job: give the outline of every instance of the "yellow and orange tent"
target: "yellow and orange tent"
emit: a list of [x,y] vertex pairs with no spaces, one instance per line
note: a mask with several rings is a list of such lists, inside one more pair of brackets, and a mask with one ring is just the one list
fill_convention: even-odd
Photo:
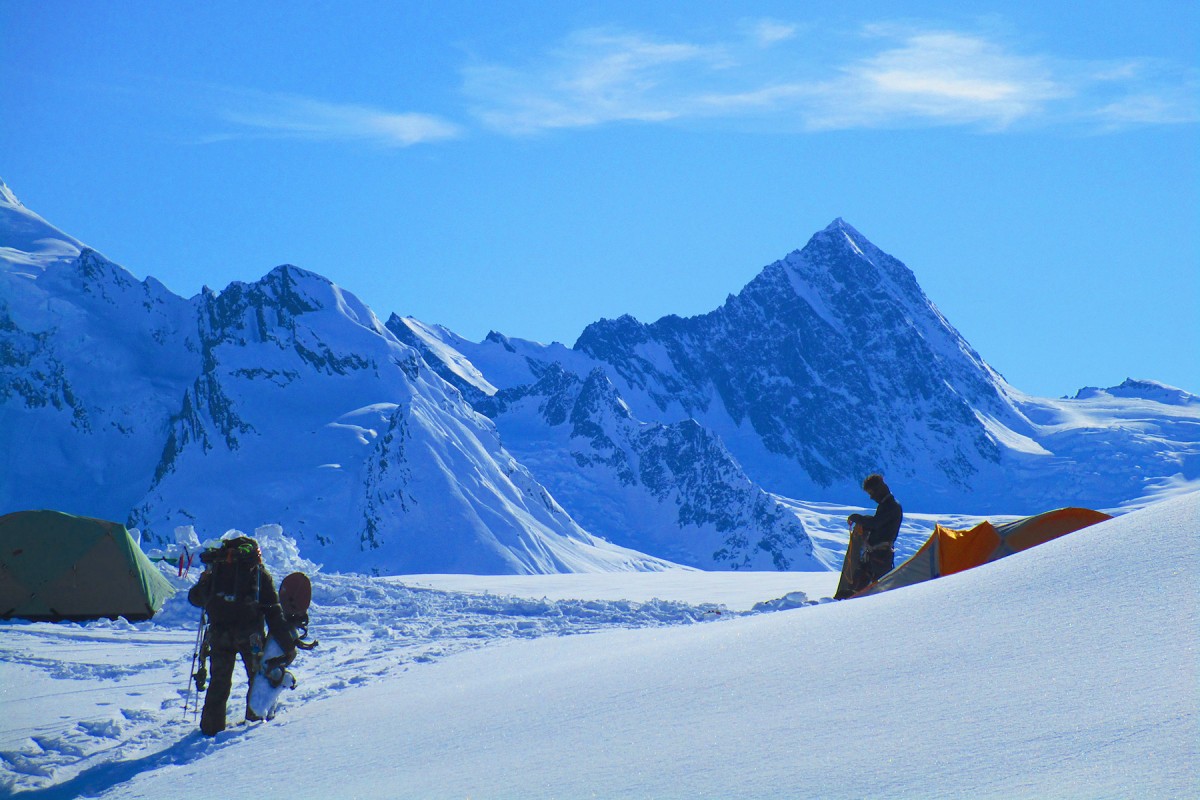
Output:
[[998,525],[985,521],[967,530],[957,530],[937,525],[929,540],[911,557],[878,580],[854,596],[859,597],[880,593],[970,569],[1036,546],[1110,518],[1108,514],[1083,508],[1064,508]]

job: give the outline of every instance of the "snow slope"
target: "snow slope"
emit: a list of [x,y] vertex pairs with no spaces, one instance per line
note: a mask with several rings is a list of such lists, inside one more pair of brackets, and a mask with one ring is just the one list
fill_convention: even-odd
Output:
[[4,272],[8,271],[28,277],[35,277],[49,266],[68,263],[78,257],[83,248],[81,243],[64,233],[24,206],[6,184],[0,179],[0,228],[4,233],[3,240],[0,244],[0,265],[7,269],[0,269],[0,281]]
[[[69,626],[6,623],[0,641],[0,750],[7,786],[37,797],[212,797],[214,780],[236,797],[739,798],[820,797],[1168,798],[1194,796],[1200,791],[1197,596],[1196,574],[1200,567],[1200,494],[1193,493],[1123,516],[976,570],[875,597],[766,614],[745,614],[679,603],[525,599],[408,587],[387,578],[319,576],[315,632],[323,645],[298,665],[303,685],[275,723],[236,727],[208,741],[179,718],[178,699],[166,684],[170,647],[191,652],[183,614],[171,611],[157,624]],[[261,785],[243,788],[220,777],[254,774]]]

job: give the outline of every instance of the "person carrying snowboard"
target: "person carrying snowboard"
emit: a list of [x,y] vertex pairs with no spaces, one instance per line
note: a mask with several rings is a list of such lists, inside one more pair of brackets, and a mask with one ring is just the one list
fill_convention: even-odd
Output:
[[860,557],[868,586],[891,571],[894,565],[894,546],[903,518],[902,508],[880,474],[874,473],[864,479],[862,487],[877,504],[876,514],[870,516],[851,514],[847,519],[848,525],[861,524],[865,537],[865,546]]
[[[191,605],[205,609],[208,619],[207,647],[210,663],[210,681],[205,697],[200,723],[201,732],[210,737],[226,728],[226,710],[236,658],[240,655],[249,681],[253,681],[260,665],[267,630],[282,649],[289,663],[296,655],[295,641],[285,620],[273,578],[262,563],[259,546],[253,538],[240,536],[222,541],[221,546],[201,553],[201,559],[206,568],[187,596]],[[246,717],[249,721],[260,719],[247,705]]]

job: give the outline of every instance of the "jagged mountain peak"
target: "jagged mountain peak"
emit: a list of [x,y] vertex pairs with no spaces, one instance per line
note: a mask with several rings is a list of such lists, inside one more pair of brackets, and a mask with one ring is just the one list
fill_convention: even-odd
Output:
[[336,303],[341,293],[333,282],[321,275],[289,264],[284,264],[274,268],[255,284],[281,305],[297,310],[314,311],[330,307]]
[[636,346],[649,340],[646,326],[631,315],[626,314],[616,319],[604,318],[587,326],[572,348],[596,358],[605,359],[605,354],[626,346]]
[[[286,299],[291,296],[314,300],[322,300],[335,285],[332,281],[317,273],[289,264],[282,264],[272,269],[260,278],[253,281],[232,281],[222,290],[216,291],[204,286],[204,294],[219,296],[228,293],[238,296],[248,293],[263,293],[275,300]],[[313,310],[324,306],[325,302],[312,302]]]
[[288,263],[277,266],[268,272],[262,280],[289,280],[295,282],[311,280],[323,285],[329,285],[333,282],[318,273]]
[[76,257],[69,260],[61,259],[45,263],[43,271],[33,276],[41,290],[72,298],[72,302],[86,306],[99,303],[131,310],[137,307],[138,313],[162,306],[181,307],[187,303],[153,277],[140,280],[128,270],[91,248],[83,247]]
[[324,307],[336,286],[331,280],[317,273],[289,264],[283,264],[274,268],[261,278],[252,284],[266,292],[276,299],[287,301],[289,297],[302,298],[310,302],[316,308]]
[[841,217],[837,217],[817,234],[831,234],[842,233],[856,239],[860,239],[869,244],[860,232],[853,226]]
[[822,276],[826,275],[842,283],[869,285],[883,281],[891,283],[893,291],[923,295],[912,272],[901,262],[879,248],[865,235],[839,217],[822,230],[814,234],[802,249],[791,252],[783,262],[806,277]]
[[604,369],[596,366],[584,379],[578,400],[578,405],[587,409],[589,414],[619,419],[632,419],[631,411]]
[[550,425],[559,425],[570,420],[575,426],[578,435],[592,435],[580,432],[579,426],[592,427],[595,420],[632,420],[631,412],[607,373],[602,367],[597,366],[583,376],[567,369],[560,362],[552,362],[543,366],[537,380],[531,384],[502,391],[489,398],[476,400],[476,408],[488,416],[495,417],[530,397],[538,398],[540,413]]
[[[689,318],[669,316],[647,325],[628,317],[596,322],[583,332],[575,349],[606,363],[621,394],[639,418],[675,421],[690,417],[721,430],[736,457],[753,466],[756,480],[798,495],[815,490],[825,495],[841,484],[855,492],[862,475],[886,467],[909,481],[966,492],[971,479],[998,457],[995,444],[974,416],[977,410],[996,420],[1013,420],[1002,379],[977,355],[924,294],[909,267],[881,250],[840,217],[811,237],[805,247],[767,266],[738,293],[712,312]],[[910,420],[898,426],[887,420]]]
[[511,353],[516,351],[506,335],[494,330],[490,330],[485,338],[484,342],[489,342],[500,345],[507,351]]
[[332,312],[345,317],[371,332],[383,335],[386,329],[370,308],[354,295],[320,274],[289,264],[284,264],[274,268],[260,279],[251,283],[235,281],[218,293],[206,287],[203,292],[205,306],[214,328],[224,327],[227,322],[244,318],[236,327],[243,327],[250,323],[259,328],[274,325],[290,326],[297,317],[316,312]]
[[880,248],[840,217],[811,237],[805,247],[764,268],[738,297],[741,302],[772,303],[777,296],[793,296],[832,331],[856,343],[856,348],[865,345],[891,347],[915,336],[944,357],[956,362],[965,360],[966,371],[987,373],[987,383],[997,377],[923,292],[912,269]]
[[813,247],[826,247],[834,245],[841,249],[848,250],[850,254],[871,260],[874,255],[882,253],[867,237],[841,217],[837,217],[829,225],[812,235],[805,247],[790,254],[789,259],[796,256]]

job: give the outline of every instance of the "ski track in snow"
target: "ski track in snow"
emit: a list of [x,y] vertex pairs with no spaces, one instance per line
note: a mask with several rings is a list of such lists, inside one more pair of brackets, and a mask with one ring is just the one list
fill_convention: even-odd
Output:
[[[239,724],[247,685],[239,661],[228,706],[230,730],[210,740],[199,735],[193,709],[197,700],[188,682],[199,614],[179,591],[153,621],[132,624],[122,620],[77,624],[0,622],[0,750],[0,795],[67,798],[96,793],[124,783],[143,771],[192,762],[253,733],[258,724]],[[617,628],[639,628],[693,624],[741,615],[722,606],[669,601],[555,600],[443,591],[406,586],[399,578],[314,574],[310,634],[321,643],[312,651],[299,653],[294,669],[300,685],[283,697],[275,725],[286,720],[287,706],[318,701],[357,686],[390,678],[413,667],[503,640],[582,634]],[[96,682],[113,685],[102,697],[95,689]],[[807,602],[799,593],[786,606]]]

